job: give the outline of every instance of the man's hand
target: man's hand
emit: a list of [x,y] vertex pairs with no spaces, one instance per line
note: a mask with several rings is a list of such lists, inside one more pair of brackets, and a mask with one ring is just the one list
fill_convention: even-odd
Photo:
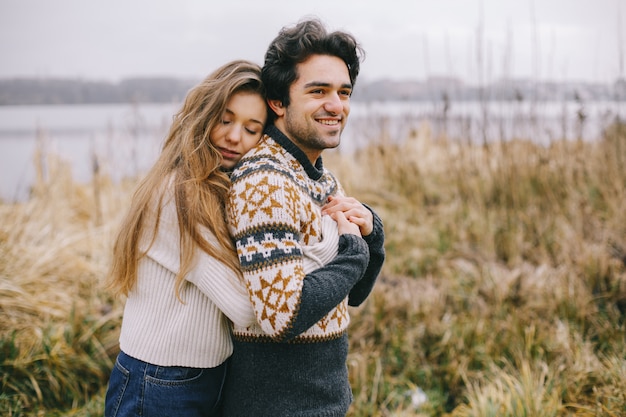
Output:
[[[343,196],[330,196],[326,204],[322,208],[322,214],[328,214],[338,223],[339,231],[342,234],[342,227],[347,228],[348,225],[342,225],[342,220],[348,220],[348,222],[358,226],[361,236],[367,236],[373,232],[373,216],[369,209],[368,209],[355,198]],[[343,233],[351,233],[349,230]]]

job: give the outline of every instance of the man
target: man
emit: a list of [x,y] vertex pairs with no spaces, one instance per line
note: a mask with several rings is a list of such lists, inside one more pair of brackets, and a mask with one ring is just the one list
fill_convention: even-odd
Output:
[[[321,155],[324,149],[337,147],[350,110],[350,97],[358,72],[362,51],[355,39],[345,32],[328,33],[318,20],[306,20],[291,28],[284,28],[269,46],[262,73],[268,96],[267,101],[274,114],[261,143],[244,157],[232,173],[228,212],[230,230],[235,240],[246,284],[257,318],[258,326],[249,328],[233,327],[234,349],[224,389],[224,417],[272,416],[345,416],[352,399],[346,364],[348,349],[347,327],[349,320],[347,305],[359,306],[370,293],[384,260],[384,234],[381,220],[373,211],[356,200],[345,196],[339,182],[323,167]],[[320,268],[306,274],[302,251],[306,247],[322,240],[323,215],[329,215],[338,223],[339,245],[333,247],[330,257],[320,254]]]

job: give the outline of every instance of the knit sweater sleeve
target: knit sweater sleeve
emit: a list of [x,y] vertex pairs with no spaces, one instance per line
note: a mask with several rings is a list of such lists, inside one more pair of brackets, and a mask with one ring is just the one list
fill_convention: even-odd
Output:
[[[371,208],[366,205],[373,215],[374,227],[372,233],[362,239],[352,235],[344,235],[340,236],[339,252],[336,258],[323,267],[308,273],[305,278],[302,298],[309,301],[302,303],[301,309],[290,333],[295,336],[312,325],[318,317],[319,312],[332,307],[338,303],[336,295],[345,297],[345,292],[349,291],[348,305],[357,306],[364,302],[371,292],[381,269],[385,258],[384,245],[384,233],[382,220]],[[333,279],[338,276],[352,276],[357,280],[351,287],[347,286],[350,281]],[[311,311],[304,310],[309,306],[315,306]],[[365,264],[358,264],[367,260],[370,260]],[[365,268],[364,272],[358,268]],[[369,253],[369,257],[364,256]]]
[[384,238],[384,232],[382,220],[369,206],[365,205],[373,213],[373,229],[372,233],[364,238],[369,250],[370,258],[367,268],[363,277],[350,291],[348,303],[351,306],[358,306],[364,302],[371,292],[378,276],[382,268],[385,259]]
[[339,248],[337,256],[328,264],[306,275],[304,281],[301,297],[300,309],[291,326],[285,334],[283,339],[288,340],[299,335],[317,322],[346,298],[355,284],[359,282],[365,273],[369,258],[369,250],[363,238],[351,234],[344,234],[339,237]]
[[[245,326],[255,322],[255,316],[250,304],[246,288],[234,271],[216,259],[199,249],[195,250],[193,269],[185,276],[186,280],[195,285],[234,323]],[[180,237],[175,204],[173,198],[166,199],[162,207],[157,233],[153,241],[144,238],[142,245],[143,250],[149,248],[147,255],[175,274],[180,271]],[[208,229],[202,228],[204,236],[210,243],[217,245],[217,240]]]

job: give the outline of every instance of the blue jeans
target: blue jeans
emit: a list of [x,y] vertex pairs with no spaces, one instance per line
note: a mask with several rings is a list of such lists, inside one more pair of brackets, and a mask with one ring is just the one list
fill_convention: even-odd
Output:
[[226,362],[215,368],[166,367],[154,365],[138,360],[120,351],[110,377],[105,403],[105,417],[147,416],[152,417],[166,416],[197,417],[210,417],[217,416],[227,366]]

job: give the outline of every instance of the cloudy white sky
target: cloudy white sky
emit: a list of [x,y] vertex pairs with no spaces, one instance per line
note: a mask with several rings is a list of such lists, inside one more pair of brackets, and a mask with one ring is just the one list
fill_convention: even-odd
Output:
[[317,15],[331,28],[348,30],[360,40],[367,54],[361,73],[365,79],[423,79],[429,76],[452,75],[470,82],[493,80],[503,77],[611,82],[624,73],[622,54],[626,48],[626,2],[619,0],[320,0],[311,1],[289,0],[0,0],[0,77],[65,77],[116,81],[127,77],[142,76],[168,76],[200,78],[229,59],[246,58],[261,64],[265,48],[283,25],[292,24],[305,15]]

